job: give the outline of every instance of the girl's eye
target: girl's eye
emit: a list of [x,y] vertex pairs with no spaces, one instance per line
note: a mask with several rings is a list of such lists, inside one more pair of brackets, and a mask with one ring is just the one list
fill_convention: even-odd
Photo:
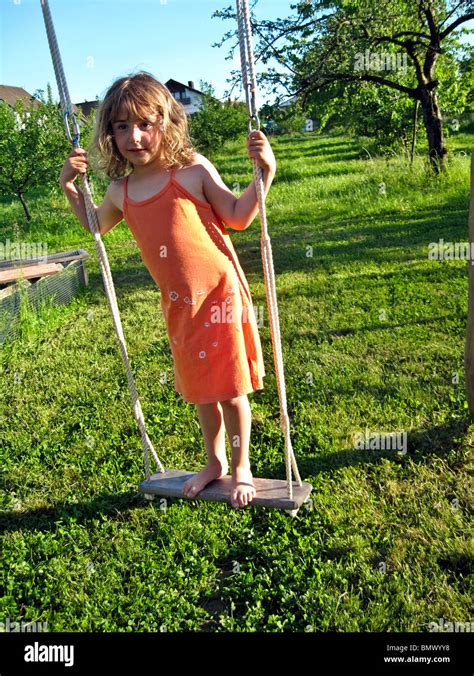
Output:
[[[119,123],[116,128],[119,130],[123,130],[127,128],[127,124],[125,123]],[[152,125],[151,123],[144,121],[139,124],[142,126],[151,127]]]

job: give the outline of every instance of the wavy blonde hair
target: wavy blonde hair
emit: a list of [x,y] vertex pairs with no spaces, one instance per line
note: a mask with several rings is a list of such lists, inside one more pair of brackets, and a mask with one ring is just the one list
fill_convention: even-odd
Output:
[[163,165],[166,168],[189,165],[196,151],[190,137],[187,117],[183,107],[173,96],[168,89],[148,72],[142,71],[118,79],[111,85],[99,106],[95,120],[93,136],[89,149],[92,166],[100,171],[104,171],[111,180],[125,176],[133,169],[133,165],[119,153],[114,139],[112,123],[118,119],[119,111],[123,106],[132,116],[144,119],[157,115],[162,125],[162,134],[161,149]]

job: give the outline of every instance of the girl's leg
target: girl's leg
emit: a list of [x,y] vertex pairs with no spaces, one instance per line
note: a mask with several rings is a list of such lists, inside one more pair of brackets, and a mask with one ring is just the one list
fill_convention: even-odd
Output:
[[231,448],[232,482],[231,504],[235,507],[243,507],[250,503],[255,496],[256,492],[250,467],[249,452],[251,425],[251,410],[247,396],[243,395],[229,400],[220,402],[222,407],[225,424]]
[[225,430],[223,419],[222,410],[218,402],[208,404],[197,404],[196,406],[198,415],[203,433],[208,460],[208,464],[197,474],[192,478],[185,482],[183,489],[185,495],[189,497],[194,497],[210,482],[227,474],[228,468],[225,445]]

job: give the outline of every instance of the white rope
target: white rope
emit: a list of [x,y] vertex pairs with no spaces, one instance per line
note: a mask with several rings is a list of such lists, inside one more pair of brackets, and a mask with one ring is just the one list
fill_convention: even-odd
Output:
[[[253,159],[253,172],[258,204],[261,227],[261,249],[267,301],[269,312],[271,335],[275,369],[280,407],[280,422],[285,442],[285,460],[288,498],[293,498],[292,469],[298,485],[302,484],[293,449],[290,434],[290,424],[287,409],[287,403],[277,299],[275,278],[270,238],[268,232],[263,177],[263,169]],[[236,0],[236,5],[243,89],[244,89],[249,117],[249,134],[253,130],[252,121],[256,123],[256,130],[261,129],[256,106],[256,82],[251,27],[247,0]]]
[[[133,413],[139,427],[142,439],[146,478],[150,481],[150,453],[155,462],[159,472],[165,471],[148,436],[143,414],[129,360],[118,307],[113,280],[105,248],[100,235],[100,228],[88,180],[87,174],[81,174],[81,181],[89,228],[94,238],[105,289],[125,367],[132,400]],[[79,144],[80,131],[73,110],[49,7],[48,0],[40,0],[55,74],[68,137],[76,148]],[[75,136],[71,136],[68,119],[73,117]]]

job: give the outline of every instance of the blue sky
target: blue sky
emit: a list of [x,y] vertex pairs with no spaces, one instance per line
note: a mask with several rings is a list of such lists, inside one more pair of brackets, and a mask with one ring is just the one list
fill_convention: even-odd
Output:
[[[240,61],[237,49],[233,60],[225,60],[230,48],[230,40],[220,49],[211,46],[222,39],[225,33],[235,28],[235,22],[211,17],[215,10],[235,5],[234,0],[49,0],[72,102],[80,102],[101,97],[116,78],[141,69],[147,70],[164,82],[171,78],[186,84],[190,79],[198,90],[200,80],[212,83],[220,99],[228,87],[226,80],[232,70],[240,68]],[[19,86],[32,93],[37,89],[46,89],[47,83],[52,83],[54,97],[58,99],[54,75],[39,0],[0,0],[0,84]],[[286,18],[295,12],[290,9],[297,0],[259,0],[255,10],[258,19]],[[265,95],[257,98],[258,108],[267,99]],[[243,99],[241,92],[234,91],[233,95]]]
[[[64,68],[72,101],[77,102],[101,97],[116,78],[140,69],[148,70],[164,83],[170,78],[186,83],[192,80],[198,90],[201,79],[214,85],[217,97],[222,97],[227,88],[226,79],[232,70],[241,67],[237,49],[233,60],[225,60],[231,45],[229,40],[222,48],[212,47],[213,43],[219,42],[227,31],[234,29],[235,22],[211,17],[215,10],[235,5],[233,0],[48,0],[61,53]],[[51,83],[54,97],[58,99],[57,91],[39,0],[0,0],[0,84],[19,86],[32,93],[37,89],[46,89],[47,83]],[[258,19],[286,17],[293,13],[290,7],[294,0],[259,0],[256,10]],[[244,99],[241,91],[234,91],[233,96]]]

